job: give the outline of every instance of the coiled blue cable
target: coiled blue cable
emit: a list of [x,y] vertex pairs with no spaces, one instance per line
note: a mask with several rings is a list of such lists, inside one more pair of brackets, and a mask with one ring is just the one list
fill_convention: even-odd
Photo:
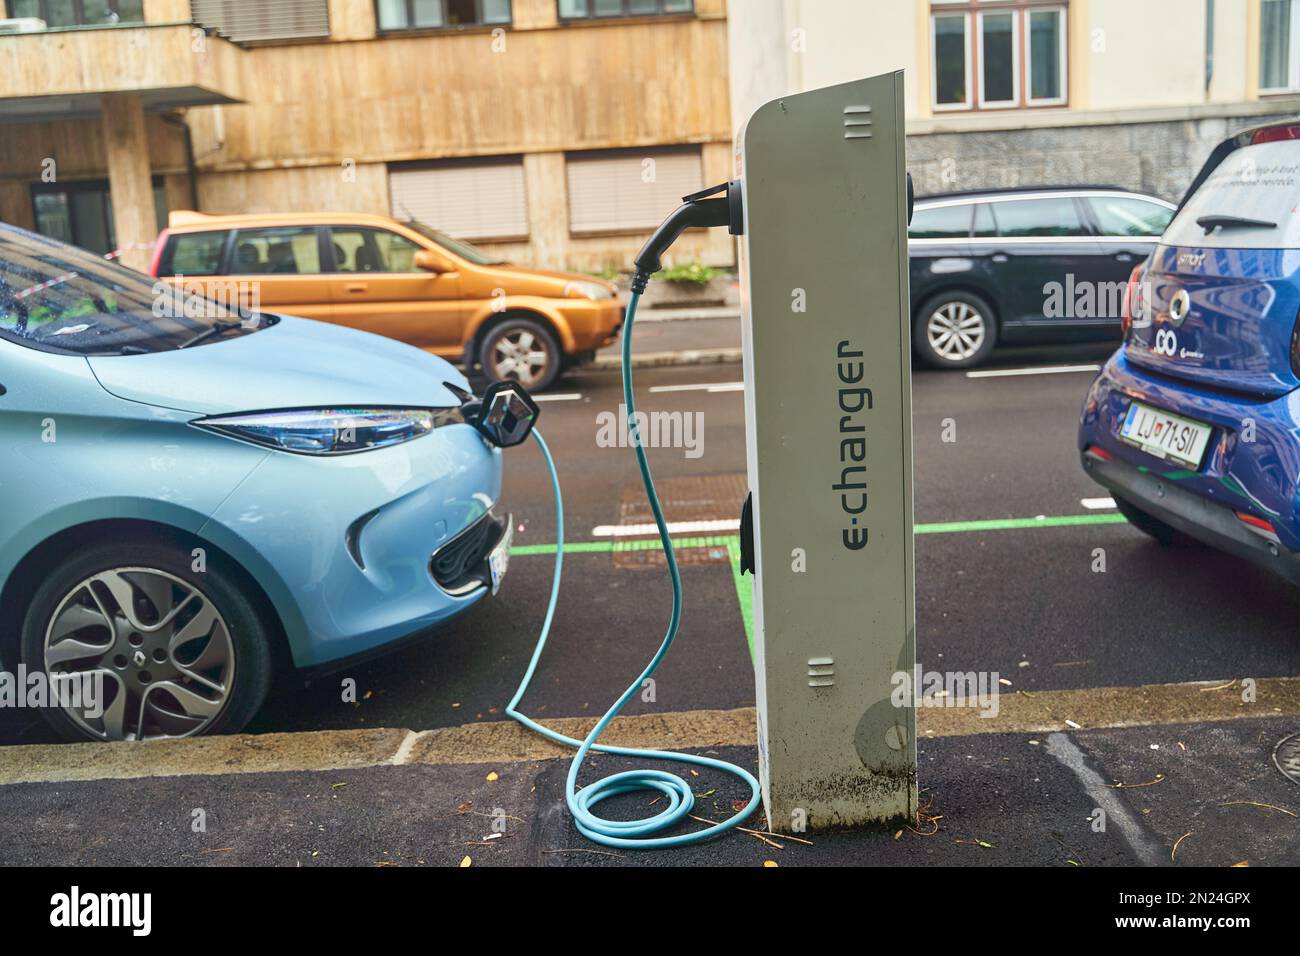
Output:
[[[556,733],[517,710],[532,678],[552,627],[561,582],[564,550],[563,502],[556,467],[542,435],[535,428],[532,433],[548,466],[556,503],[557,539],[553,582],[543,626],[525,674],[506,708],[507,715],[552,741],[577,748],[566,778],[566,800],[578,830],[592,841],[610,847],[646,849],[683,846],[711,839],[743,822],[754,812],[760,801],[759,783],[750,772],[729,762],[698,755],[596,744],[597,738],[661,663],[679,631],[682,607],[682,588],[678,565],[637,426],[632,384],[631,335],[639,294],[634,292],[629,299],[622,343],[623,396],[630,425],[629,435],[668,563],[673,595],[671,618],[664,639],[647,666],[581,741]],[[748,804],[728,820],[702,829],[674,835],[655,836],[685,818],[694,807],[694,795],[686,779],[664,771],[644,769],[615,773],[578,789],[577,778],[586,755],[592,751],[622,756],[673,761],[718,769],[738,776],[751,788]],[[657,791],[667,797],[667,806],[653,817],[628,821],[611,820],[594,814],[593,807],[609,797],[637,791]]]

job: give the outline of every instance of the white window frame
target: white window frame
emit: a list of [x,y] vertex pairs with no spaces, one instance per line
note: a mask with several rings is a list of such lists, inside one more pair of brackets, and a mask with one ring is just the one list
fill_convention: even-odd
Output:
[[[1020,32],[1023,21],[1015,9],[994,9],[987,11],[980,11],[977,16],[976,29],[976,38],[979,64],[978,87],[978,102],[981,109],[1013,109],[1020,106],[1019,89],[1024,73],[1021,60]],[[986,16],[1004,16],[1010,18],[1013,44],[1012,53],[1013,87],[1013,97],[1008,100],[991,101],[985,98],[985,72],[984,33],[983,24]]]
[[[1067,62],[1068,50],[1066,39],[1067,31],[1067,8],[1061,7],[1030,8],[1024,11],[1023,24],[1026,48],[1024,75],[1026,106],[1031,107],[1065,105],[1068,101],[1068,66]],[[1061,96],[1053,98],[1036,98],[1032,97],[1033,37],[1030,20],[1034,13],[1055,13],[1058,18],[1058,77]]]
[[[1287,67],[1288,85],[1284,87],[1260,87],[1259,94],[1274,94],[1300,91],[1300,0],[1290,0],[1290,28],[1287,53]],[[1264,38],[1261,32],[1260,64],[1262,68]]]
[[[931,72],[931,107],[935,112],[968,111],[972,108],[974,101],[973,79],[972,74],[973,67],[970,43],[972,20],[970,12],[958,12],[946,13],[938,12],[931,15],[929,28]],[[940,103],[937,99],[938,73],[937,44],[937,33],[934,22],[941,16],[950,17],[961,16],[963,20],[963,56],[965,76],[965,101],[960,103]]]

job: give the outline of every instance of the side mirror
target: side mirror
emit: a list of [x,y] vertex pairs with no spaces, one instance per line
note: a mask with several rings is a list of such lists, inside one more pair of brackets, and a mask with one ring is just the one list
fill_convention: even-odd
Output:
[[450,262],[433,250],[421,249],[415,253],[414,263],[417,268],[435,274],[455,271]]
[[478,409],[471,422],[490,442],[502,448],[511,447],[526,441],[539,415],[539,406],[523,386],[512,381],[498,381],[489,386],[480,401]]

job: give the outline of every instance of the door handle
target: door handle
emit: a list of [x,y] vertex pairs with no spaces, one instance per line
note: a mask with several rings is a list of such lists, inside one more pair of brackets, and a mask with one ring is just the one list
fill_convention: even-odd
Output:
[[991,261],[998,263],[1004,263],[1009,261],[1009,257],[1006,253],[1000,252],[996,252],[991,255]]
[[1115,259],[1119,262],[1129,262],[1133,261],[1133,257],[1130,253],[1123,252],[1116,254]]
[[368,283],[356,282],[350,282],[345,284],[345,290],[349,292],[358,293],[367,291],[368,287]]

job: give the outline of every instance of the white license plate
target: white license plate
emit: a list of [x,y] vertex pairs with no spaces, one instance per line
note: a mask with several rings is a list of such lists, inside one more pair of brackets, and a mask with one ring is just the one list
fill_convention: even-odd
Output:
[[489,563],[493,596],[499,591],[503,578],[507,572],[513,535],[513,515],[507,518],[505,531],[501,539],[489,554]]
[[1121,437],[1156,457],[1175,461],[1198,470],[1212,431],[1211,426],[1133,401],[1120,431]]

